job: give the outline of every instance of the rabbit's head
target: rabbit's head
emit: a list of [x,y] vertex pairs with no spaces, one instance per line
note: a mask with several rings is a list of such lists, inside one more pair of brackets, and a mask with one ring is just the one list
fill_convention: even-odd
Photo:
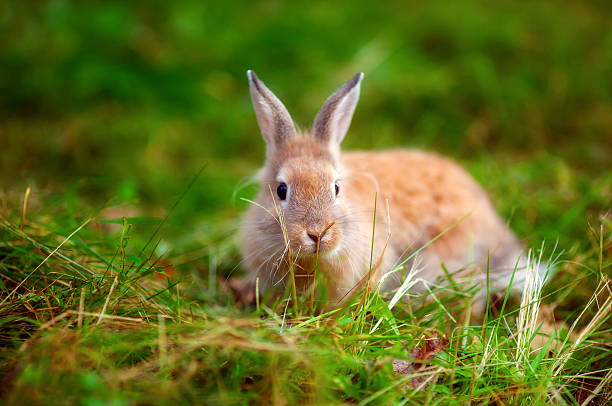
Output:
[[343,189],[343,170],[340,160],[340,144],[347,131],[359,97],[362,73],[357,74],[328,98],[317,115],[310,130],[298,132],[286,108],[280,101],[258,78],[253,71],[248,71],[250,91],[260,130],[266,143],[266,164],[258,176],[262,187],[255,206],[256,215],[250,217],[256,224],[251,238],[262,240],[277,247],[284,246],[287,239],[292,252],[304,257],[318,252],[323,255],[332,255],[348,244],[346,237],[354,226],[350,219],[351,205]]

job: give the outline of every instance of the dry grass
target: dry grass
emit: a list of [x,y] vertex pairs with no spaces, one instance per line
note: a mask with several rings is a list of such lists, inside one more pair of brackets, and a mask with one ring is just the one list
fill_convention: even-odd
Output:
[[[67,233],[53,231],[53,222],[39,222],[40,208],[24,223],[25,210],[4,213],[1,221],[0,274],[4,295],[0,312],[2,349],[3,397],[6,404],[41,403],[217,403],[230,404],[259,403],[274,404],[355,402],[360,404],[383,403],[440,403],[471,402],[504,404],[545,403],[603,404],[612,395],[609,390],[612,368],[611,325],[611,283],[605,272],[609,266],[612,235],[604,226],[594,245],[579,256],[581,269],[590,269],[600,279],[588,302],[552,327],[542,330],[545,320],[539,313],[541,306],[563,306],[562,291],[584,289],[580,282],[572,286],[543,287],[535,272],[527,281],[521,303],[508,302],[508,308],[478,324],[470,324],[469,307],[476,290],[463,284],[453,284],[452,276],[431,286],[427,294],[401,299],[419,279],[416,268],[406,275],[401,288],[383,298],[374,284],[365,283],[341,310],[313,315],[317,294],[300,297],[291,289],[271,306],[262,301],[256,309],[239,309],[217,288],[205,290],[218,293],[198,298],[198,287],[208,278],[182,274],[169,279],[155,254],[130,246],[133,229],[129,219],[122,219],[123,231],[116,235],[100,235],[96,226],[86,220]],[[395,373],[392,361],[411,360],[431,332],[447,338],[449,344],[427,359],[428,366],[404,375]],[[575,260],[560,264],[557,277],[576,268]],[[415,379],[428,384],[414,386]]]

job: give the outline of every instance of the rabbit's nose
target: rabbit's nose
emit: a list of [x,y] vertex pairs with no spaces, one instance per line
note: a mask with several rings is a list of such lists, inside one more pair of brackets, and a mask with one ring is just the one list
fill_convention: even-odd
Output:
[[319,238],[319,236],[311,233],[307,233],[308,237],[316,244],[318,244]]
[[324,229],[321,233],[313,233],[309,231],[307,231],[307,234],[310,239],[316,244],[318,244],[328,230],[330,228],[326,228],[328,229]]

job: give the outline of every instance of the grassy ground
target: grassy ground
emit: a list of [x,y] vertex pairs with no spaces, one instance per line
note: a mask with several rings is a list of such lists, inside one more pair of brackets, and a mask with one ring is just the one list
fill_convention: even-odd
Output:
[[[0,5],[0,33],[12,41],[0,41],[0,339],[0,398],[3,404],[244,404],[248,403],[465,404],[605,404],[610,401],[612,354],[611,286],[612,264],[612,51],[611,10],[607,2],[532,2],[518,6],[512,2],[429,2],[425,5],[390,4],[383,9],[369,3],[344,5],[310,2],[208,5],[198,1],[160,3],[107,1],[100,5],[84,2],[49,1],[37,3],[5,2]],[[470,318],[468,308],[475,289],[447,278],[426,294],[388,306],[393,293],[360,295],[334,314],[314,315],[306,298],[290,305],[283,297],[273,305],[245,309],[235,304],[223,282],[240,271],[234,232],[244,206],[239,197],[252,197],[255,188],[245,184],[263,158],[264,151],[249,101],[245,72],[250,67],[283,99],[299,123],[307,123],[326,96],[356,71],[365,71],[362,98],[346,142],[348,148],[418,147],[441,152],[460,161],[488,191],[500,213],[530,248],[544,247],[543,258],[558,258],[557,272],[541,293],[522,303],[517,297],[493,306],[483,321]]]
[[[125,219],[117,234],[108,234],[102,229],[109,225],[81,215],[62,216],[64,200],[59,206],[30,202],[25,215],[17,208],[3,210],[1,235],[2,315],[1,321],[3,396],[8,404],[46,403],[122,404],[139,403],[211,403],[215,404],[327,402],[384,403],[461,403],[466,402],[511,404],[581,403],[594,394],[595,400],[609,399],[612,366],[610,273],[612,238],[609,222],[589,231],[577,253],[562,252],[557,276],[544,291],[541,303],[536,296],[521,305],[510,301],[478,323],[470,320],[468,308],[475,289],[448,280],[434,288],[429,298],[416,296],[405,302],[397,302],[391,310],[377,293],[368,294],[364,306],[359,306],[363,291],[345,308],[333,314],[313,315],[307,297],[290,306],[284,299],[269,308],[237,309],[221,284],[189,265],[191,256],[202,256],[201,252],[188,252],[163,260],[157,256],[156,236],[147,247],[133,246],[132,233],[139,228],[156,227],[152,218]],[[450,342],[434,359],[402,376],[393,372],[392,360],[412,360],[414,348],[424,349],[426,339],[445,336]],[[222,237],[207,246],[208,269],[223,276],[237,263],[233,247]],[[438,381],[419,390],[419,379],[432,375]],[[542,316],[532,316],[535,308]]]

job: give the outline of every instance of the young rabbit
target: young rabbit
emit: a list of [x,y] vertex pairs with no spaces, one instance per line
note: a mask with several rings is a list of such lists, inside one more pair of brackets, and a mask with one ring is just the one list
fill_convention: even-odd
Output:
[[[250,282],[249,289],[253,290],[258,277],[259,290],[290,284],[289,265],[293,268],[299,293],[312,282],[315,269],[325,270],[331,306],[340,302],[367,281],[375,283],[418,249],[430,243],[405,265],[415,266],[424,280],[431,281],[444,275],[443,264],[450,273],[469,268],[477,278],[486,279],[487,269],[493,286],[504,289],[517,265],[520,274],[526,262],[520,244],[513,233],[495,211],[485,192],[466,171],[449,159],[422,151],[399,149],[376,152],[360,151],[341,153],[340,145],[348,130],[359,96],[363,73],[358,73],[326,100],[309,130],[297,130],[285,106],[252,71],[247,71],[250,91],[259,126],[266,144],[266,163],[257,176],[262,188],[246,214],[241,226],[241,251]],[[400,271],[385,276],[383,289],[391,289],[400,285]],[[514,282],[522,278],[515,274]]]

